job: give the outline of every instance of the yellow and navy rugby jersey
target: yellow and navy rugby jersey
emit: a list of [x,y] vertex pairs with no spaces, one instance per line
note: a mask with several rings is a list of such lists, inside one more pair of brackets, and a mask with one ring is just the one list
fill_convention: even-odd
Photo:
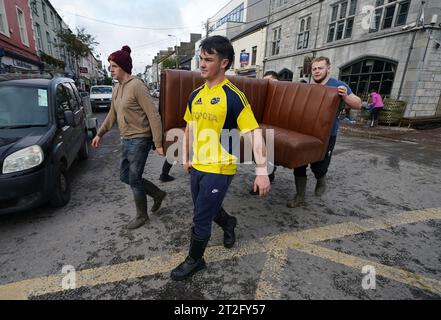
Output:
[[204,172],[228,175],[234,175],[236,172],[236,167],[237,157],[234,156],[232,150],[227,146],[228,151],[222,146],[221,141],[222,130],[228,130],[239,129],[242,134],[256,129],[259,127],[251,108],[244,94],[227,79],[221,83],[209,89],[206,84],[197,89],[190,95],[184,119],[188,124],[192,124],[193,128],[193,157],[192,164],[195,169]]

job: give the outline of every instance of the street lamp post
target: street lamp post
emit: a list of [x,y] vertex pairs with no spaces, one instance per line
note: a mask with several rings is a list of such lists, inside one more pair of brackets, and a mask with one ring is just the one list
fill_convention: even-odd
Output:
[[176,54],[176,69],[179,69],[178,54],[178,40],[177,36],[171,34],[167,35],[170,37],[174,37],[176,40],[175,52]]

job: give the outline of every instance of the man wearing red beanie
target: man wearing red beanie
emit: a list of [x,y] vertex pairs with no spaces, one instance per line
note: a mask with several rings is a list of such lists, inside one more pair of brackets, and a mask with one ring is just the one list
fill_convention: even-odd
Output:
[[162,128],[160,116],[151,99],[147,88],[141,80],[131,75],[132,69],[131,49],[125,45],[122,49],[111,54],[108,59],[111,71],[111,77],[119,81],[113,91],[111,108],[107,116],[92,143],[92,148],[98,148],[102,137],[117,121],[121,135],[122,145],[122,150],[120,172],[120,180],[129,185],[133,191],[136,208],[136,217],[128,225],[128,229],[136,229],[145,224],[149,219],[147,211],[147,199],[146,194],[152,197],[154,201],[151,211],[154,212],[158,211],[166,194],[151,182],[142,177],[148,154],[154,143],[157,154],[163,155],[162,140]]

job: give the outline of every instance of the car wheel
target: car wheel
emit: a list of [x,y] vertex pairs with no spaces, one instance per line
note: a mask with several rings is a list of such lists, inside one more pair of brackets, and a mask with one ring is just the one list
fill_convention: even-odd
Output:
[[50,200],[50,205],[54,207],[61,207],[67,204],[70,200],[71,194],[70,183],[67,172],[67,168],[63,163],[59,163],[55,168],[54,181],[53,180],[54,186],[54,190],[52,196]]
[[[89,154],[89,149],[87,137],[87,133],[84,139],[80,149],[78,153],[79,159],[82,160],[86,160],[88,158]],[[96,129],[95,130],[96,132]]]

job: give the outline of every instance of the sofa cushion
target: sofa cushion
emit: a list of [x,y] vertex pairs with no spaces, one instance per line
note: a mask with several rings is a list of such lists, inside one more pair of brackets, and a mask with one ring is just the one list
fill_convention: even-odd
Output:
[[264,124],[275,126],[318,138],[323,142],[327,144],[329,140],[329,136],[334,122],[336,118],[340,99],[336,88],[332,88],[319,85],[304,84],[287,82],[278,82],[270,81],[268,88],[266,106],[263,119]]
[[[319,139],[313,136],[304,134],[294,131],[274,126],[262,124],[261,127],[265,139],[268,135],[267,130],[270,129],[274,130],[274,163],[288,168],[295,168],[307,164],[323,160],[324,155],[323,149],[326,151],[326,149],[328,142],[326,144]],[[268,140],[267,142],[268,147],[272,147]],[[272,152],[269,149],[268,153]]]

